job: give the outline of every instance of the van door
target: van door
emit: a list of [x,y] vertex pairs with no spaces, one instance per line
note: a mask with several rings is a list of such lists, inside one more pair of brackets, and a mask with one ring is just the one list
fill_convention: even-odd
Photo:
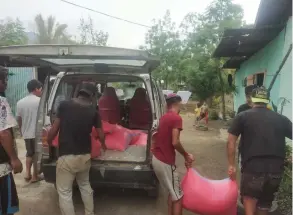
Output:
[[47,108],[49,89],[50,76],[48,76],[45,81],[44,84],[40,101],[38,109],[36,125],[36,131],[35,135],[36,139],[35,144],[35,149],[36,155],[34,161],[37,165],[38,171],[40,173],[42,172],[41,167],[41,161],[43,156],[47,156],[49,159],[49,148],[48,146],[44,148],[43,144],[42,144],[44,140],[43,141],[42,135],[43,137],[43,128],[44,128],[47,115]]

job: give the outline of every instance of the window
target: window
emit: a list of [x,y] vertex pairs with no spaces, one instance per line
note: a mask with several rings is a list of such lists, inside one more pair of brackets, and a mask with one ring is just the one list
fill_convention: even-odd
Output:
[[73,92],[74,88],[75,87],[71,84],[67,83],[63,81],[62,80],[58,87],[55,95],[55,99],[52,108],[52,113],[56,115],[57,109],[61,101],[67,100],[71,99],[71,96]]
[[132,98],[137,88],[142,87],[144,88],[144,84],[141,82],[113,82],[111,83],[107,83],[107,87],[114,87],[116,91],[116,94],[120,101],[121,100],[127,100]]
[[244,87],[252,85],[263,86],[264,84],[265,76],[265,72],[260,72],[262,73],[258,73],[251,75],[247,76],[244,80],[243,85]]

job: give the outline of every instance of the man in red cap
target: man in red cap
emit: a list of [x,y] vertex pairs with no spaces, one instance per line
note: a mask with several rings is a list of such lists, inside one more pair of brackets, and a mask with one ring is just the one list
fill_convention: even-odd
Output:
[[185,160],[186,167],[190,167],[194,160],[193,156],[185,151],[180,141],[180,133],[182,130],[182,119],[179,114],[180,108],[180,104],[182,100],[180,96],[172,93],[168,95],[166,99],[168,110],[168,112],[160,118],[158,130],[153,150],[153,155],[152,164],[156,175],[160,183],[165,189],[168,193],[168,215],[182,215],[182,201],[183,193],[180,187],[180,182],[179,177],[176,171],[175,158],[176,155],[175,150],[183,156]]

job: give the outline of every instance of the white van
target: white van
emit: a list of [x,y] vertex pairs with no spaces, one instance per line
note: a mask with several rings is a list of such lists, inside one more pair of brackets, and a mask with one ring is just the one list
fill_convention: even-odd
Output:
[[[146,89],[151,108],[150,113],[152,123],[146,131],[147,135],[147,144],[143,147],[129,147],[124,151],[119,151],[107,150],[103,158],[97,158],[92,160],[92,167],[90,173],[90,179],[93,187],[102,186],[113,186],[125,188],[138,188],[147,190],[150,195],[157,195],[157,180],[151,166],[151,143],[152,135],[156,132],[159,118],[163,115],[166,109],[165,99],[162,91],[153,79],[151,73],[159,64],[159,60],[151,56],[146,51],[105,47],[81,45],[32,45],[27,46],[0,47],[0,57],[6,60],[8,65],[16,65],[37,66],[43,69],[48,67],[48,76],[45,82],[41,99],[38,111],[38,115],[36,136],[37,142],[36,149],[38,153],[38,162],[40,169],[43,173],[46,181],[50,183],[55,183],[56,175],[56,163],[58,150],[48,146],[46,139],[47,134],[46,130],[51,124],[54,119],[58,105],[60,101],[76,97],[79,87],[82,82],[89,81],[97,85],[98,93],[102,95],[105,87],[111,86],[115,88],[120,100],[121,108],[126,111],[127,102],[131,98],[136,86]],[[50,86],[50,71],[59,71],[52,86]],[[124,123],[123,126],[127,126],[127,112],[123,116]]]

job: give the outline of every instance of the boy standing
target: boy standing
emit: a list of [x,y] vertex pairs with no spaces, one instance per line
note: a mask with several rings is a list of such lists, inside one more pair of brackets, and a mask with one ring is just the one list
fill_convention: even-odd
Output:
[[35,133],[37,117],[38,108],[40,100],[42,89],[42,85],[39,81],[34,79],[27,83],[27,87],[29,95],[18,101],[17,104],[16,112],[18,124],[23,138],[24,138],[27,153],[26,156],[26,173],[25,180],[33,183],[39,181],[37,168],[34,164],[33,169],[33,174],[31,174],[31,168],[33,164],[33,160],[35,153]]
[[153,164],[154,171],[160,183],[168,192],[168,215],[182,215],[182,201],[183,193],[180,187],[180,182],[179,177],[176,171],[175,160],[176,155],[175,150],[177,150],[185,159],[186,167],[190,167],[194,160],[193,156],[185,151],[180,141],[180,132],[182,129],[182,119],[179,114],[180,109],[181,97],[175,94],[171,94],[167,96],[166,100],[168,108],[168,112],[161,117],[154,147],[152,151],[153,153],[152,166]]

